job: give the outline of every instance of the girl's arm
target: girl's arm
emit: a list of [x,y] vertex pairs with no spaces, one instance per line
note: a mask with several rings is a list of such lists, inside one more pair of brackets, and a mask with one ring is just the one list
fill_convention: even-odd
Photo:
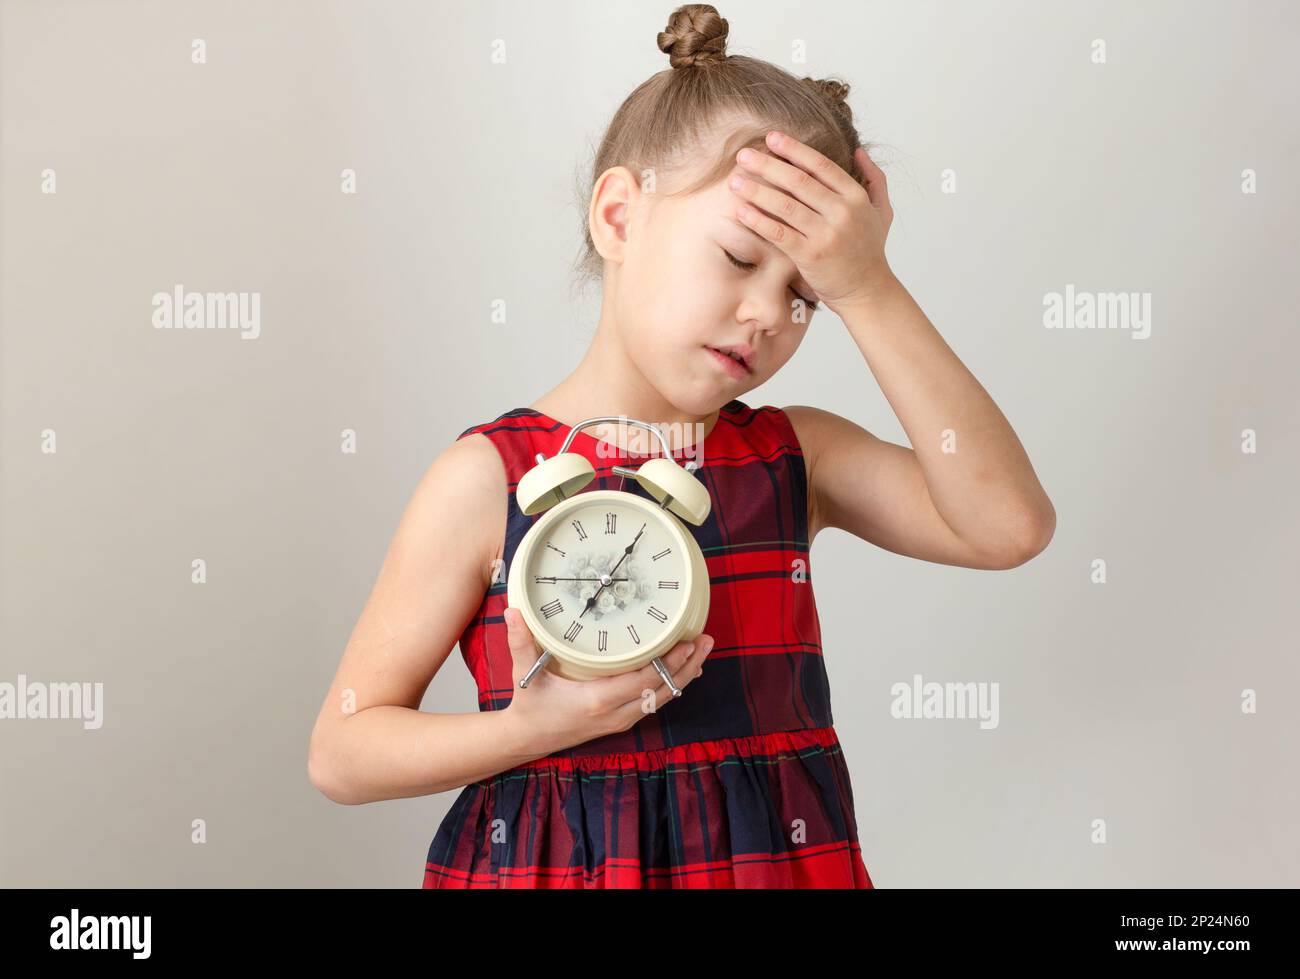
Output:
[[900,281],[888,273],[867,297],[837,310],[905,430],[913,449],[882,441],[854,423],[835,414],[802,405],[786,409],[803,447],[814,513],[811,535],[821,526],[835,526],[892,551],[938,563],[985,569],[1006,569],[1022,564],[1044,549],[1055,531],[1055,512],[1015,432],[986,391],[953,352]]
[[798,406],[787,411],[804,448],[810,487],[810,540],[819,522],[840,528],[894,551],[940,563],[992,569],[1012,568],[1042,551],[1055,531],[1055,513],[1014,431],[985,390],[955,355],[889,267],[883,249],[893,214],[885,175],[863,147],[855,151],[861,183],[819,151],[775,130],[766,137],[770,153],[737,152],[736,218],[787,255],[819,298],[841,317],[908,435],[912,449],[886,443],[838,415]]
[[453,442],[433,462],[418,485],[398,527],[371,594],[349,640],[311,736],[307,771],[313,784],[332,801],[349,804],[432,794],[466,785],[546,754],[549,749],[532,743],[504,711],[436,715],[418,710],[426,689],[483,600],[504,535],[506,490],[504,470],[494,446],[478,434]]

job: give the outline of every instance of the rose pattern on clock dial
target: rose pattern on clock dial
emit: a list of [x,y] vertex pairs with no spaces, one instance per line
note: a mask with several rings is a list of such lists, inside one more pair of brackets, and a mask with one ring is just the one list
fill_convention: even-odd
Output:
[[[606,501],[567,512],[536,546],[525,578],[535,612],[547,631],[576,649],[593,655],[613,656],[631,652],[652,642],[678,614],[685,596],[687,556],[662,524],[638,510]],[[661,520],[674,519],[665,513]]]

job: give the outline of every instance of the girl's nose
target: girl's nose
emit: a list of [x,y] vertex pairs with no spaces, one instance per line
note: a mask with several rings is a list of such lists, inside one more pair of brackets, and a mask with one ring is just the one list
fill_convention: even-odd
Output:
[[758,330],[770,335],[775,335],[791,325],[793,310],[786,307],[782,297],[769,288],[755,285],[747,295],[738,313],[738,318],[752,329]]

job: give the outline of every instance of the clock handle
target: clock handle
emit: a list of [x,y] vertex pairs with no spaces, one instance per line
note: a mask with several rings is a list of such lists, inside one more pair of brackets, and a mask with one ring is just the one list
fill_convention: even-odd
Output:
[[664,435],[658,427],[642,421],[628,418],[624,416],[596,416],[579,422],[571,428],[559,450],[560,454],[567,452],[578,431],[595,424],[604,423],[617,423],[639,427],[652,433],[658,440],[663,450],[664,456],[671,458],[671,451]]
[[656,657],[651,661],[656,670],[672,692],[672,696],[675,698],[682,696],[682,690],[675,685],[670,675],[660,657]]
[[519,686],[522,688],[528,687],[529,683],[539,670],[543,668],[549,660],[551,656],[550,651],[543,651],[543,653],[525,675],[519,682]]

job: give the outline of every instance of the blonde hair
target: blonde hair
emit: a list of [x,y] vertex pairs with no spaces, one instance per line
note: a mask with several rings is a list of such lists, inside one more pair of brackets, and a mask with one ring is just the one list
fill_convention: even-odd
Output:
[[861,182],[864,176],[853,154],[862,144],[846,100],[850,85],[835,79],[800,78],[773,64],[750,57],[725,54],[729,25],[710,4],[688,4],[675,9],[657,40],[659,50],[668,54],[671,68],[658,72],[641,84],[618,107],[598,147],[589,175],[579,186],[584,243],[576,266],[582,284],[600,277],[603,263],[591,237],[587,220],[596,178],[612,167],[625,166],[636,176],[652,168],[658,177],[688,163],[708,138],[722,134],[722,151],[716,163],[692,184],[662,196],[690,195],[719,181],[735,166],[735,154],[745,145],[764,151],[766,133],[775,128],[813,147]]

